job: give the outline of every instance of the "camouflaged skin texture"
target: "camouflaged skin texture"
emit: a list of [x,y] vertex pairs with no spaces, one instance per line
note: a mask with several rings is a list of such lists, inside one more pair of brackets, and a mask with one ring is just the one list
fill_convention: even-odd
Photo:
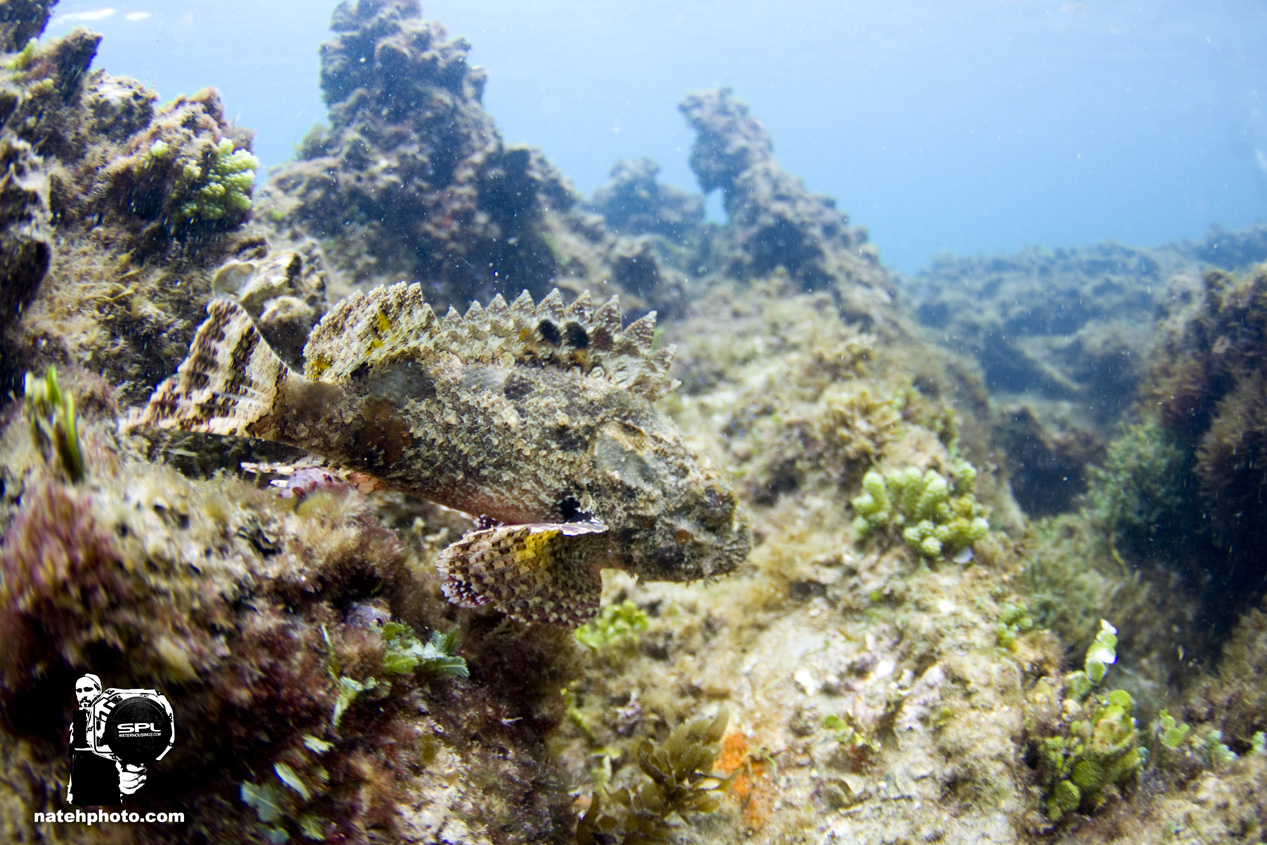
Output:
[[677,385],[668,375],[673,349],[652,350],[654,313],[622,328],[622,314],[615,298],[594,309],[587,292],[566,307],[557,290],[536,304],[526,292],[509,305],[501,298],[438,318],[423,299],[421,286],[401,283],[350,296],[327,314],[308,339],[305,377],[292,372],[268,347],[242,308],[227,299],[214,302],[184,364],[124,426],[160,427],[262,438],[304,447],[343,469],[367,473],[388,486],[482,518],[478,526],[441,553],[438,563],[449,599],[466,606],[491,605],[523,621],[578,625],[597,612],[602,567],[617,567],[651,580],[686,581],[728,573],[746,558],[751,542],[747,521],[727,480],[684,444],[676,428],[651,404]]

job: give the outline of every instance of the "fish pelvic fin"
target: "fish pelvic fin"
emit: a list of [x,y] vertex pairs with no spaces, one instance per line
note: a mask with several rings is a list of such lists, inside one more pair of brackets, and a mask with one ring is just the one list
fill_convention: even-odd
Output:
[[548,623],[574,628],[591,619],[598,612],[602,582],[592,562],[595,557],[597,536],[607,529],[597,522],[502,525],[471,530],[441,552],[436,565],[444,579],[443,592],[452,603],[466,607],[492,606],[515,619],[530,623]]
[[197,331],[189,353],[174,375],[160,384],[145,407],[131,412],[121,424],[124,432],[146,427],[278,440],[276,421],[280,415],[279,398],[300,389],[305,383],[270,347],[243,308],[231,299],[217,299],[209,305],[207,318]]

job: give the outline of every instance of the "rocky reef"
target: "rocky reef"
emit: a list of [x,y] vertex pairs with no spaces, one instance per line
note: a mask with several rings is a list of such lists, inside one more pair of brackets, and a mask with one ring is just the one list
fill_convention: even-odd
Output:
[[[462,617],[442,597],[429,559],[450,526],[444,518],[400,534],[384,524],[375,505],[344,484],[296,500],[233,478],[191,479],[148,462],[114,434],[112,396],[102,382],[80,377],[65,387],[81,394],[83,470],[78,481],[32,448],[23,416],[10,416],[0,440],[7,517],[0,552],[0,639],[7,645],[0,663],[6,756],[0,828],[6,841],[79,840],[83,830],[70,824],[32,827],[32,814],[63,806],[66,695],[77,674],[91,670],[116,687],[143,682],[164,692],[177,715],[180,739],[132,805],[140,812],[181,807],[190,821],[181,836],[208,841],[278,841],[279,837],[471,841],[523,842],[557,841],[570,822],[570,801],[538,737],[561,717],[553,693],[568,676],[569,644],[549,629],[496,630]],[[459,660],[431,673],[402,657],[410,641],[457,627],[471,637]],[[135,831],[136,841],[169,841],[162,827]],[[481,772],[480,779],[448,785],[455,772]]]
[[805,290],[832,289],[842,312],[852,319],[874,319],[876,301],[889,301],[893,292],[892,283],[864,229],[850,226],[848,216],[837,209],[833,198],[809,193],[799,179],[783,170],[774,157],[772,138],[743,102],[734,98],[728,87],[691,94],[678,107],[696,133],[689,161],[705,194],[721,189],[729,224],[728,231],[734,242],[724,271],[739,278],[761,277],[781,268]]
[[57,0],[13,0],[0,8],[0,52],[9,53],[17,53],[25,47],[30,39],[38,37],[43,31],[51,11]]
[[921,322],[939,339],[979,360],[990,391],[1002,397],[1028,396],[1053,401],[1073,401],[1083,407],[1084,424],[1111,428],[1123,415],[1147,370],[1141,356],[1150,340],[1152,320],[1171,298],[1170,283],[1178,277],[1197,277],[1203,268],[1212,265],[1243,273],[1267,258],[1267,231],[1261,225],[1234,232],[1215,227],[1200,241],[1167,243],[1150,249],[1109,242],[1078,249],[1029,247],[1010,255],[963,257],[941,256],[912,277],[899,280]]
[[[1259,604],[1264,594],[1256,550],[1260,541],[1257,491],[1262,485],[1260,392],[1261,294],[1266,282],[1261,267],[1243,279],[1222,270],[1208,270],[1198,281],[1186,273],[1177,274],[1160,297],[1147,347],[1151,364],[1139,381],[1127,419],[1088,468],[1086,491],[1068,514],[1037,522],[1042,539],[1036,551],[1045,564],[1035,570],[1038,592],[1098,591],[1122,609],[1123,629],[1154,631],[1159,626],[1183,633],[1186,650],[1199,653],[1218,644],[1243,609]],[[1049,621],[1075,640],[1083,637],[1092,620],[1071,610],[1087,603],[1066,601]],[[1161,651],[1149,662],[1167,672],[1181,671],[1183,660],[1141,640],[1133,648]]]
[[[162,104],[141,83],[90,69],[100,37],[81,29],[43,45],[33,41],[9,58],[0,85],[0,123],[4,129],[0,153],[9,174],[0,188],[0,213],[6,224],[0,243],[0,265],[7,271],[0,299],[0,328],[4,352],[0,378],[11,389],[24,369],[74,361],[105,375],[129,401],[142,398],[186,347],[210,293],[213,271],[226,259],[260,260],[270,256],[267,242],[242,230],[250,214],[256,162],[250,151],[252,133],[229,123],[219,96],[212,88]],[[315,272],[302,269],[300,286],[317,292],[323,283]],[[23,17],[29,36],[42,32],[44,17]]]
[[[776,163],[771,136],[728,89],[688,95],[681,110],[698,135],[690,158],[704,191],[723,190],[728,222],[705,222],[702,197],[660,185],[653,161],[618,162],[608,183],[584,204],[539,151],[506,145],[479,101],[486,77],[414,0],[356,0],[338,5],[321,66],[330,121],[256,191],[249,131],[232,125],[211,89],[162,104],[141,84],[90,68],[98,37],[84,31],[39,43],[50,3],[0,3],[0,190],[4,399],[0,430],[0,840],[18,842],[171,841],[173,827],[34,822],[32,813],[64,809],[73,679],[90,670],[114,686],[156,687],[172,701],[180,736],[126,809],[186,812],[179,837],[200,842],[625,843],[1260,841],[1267,829],[1267,719],[1260,671],[1267,634],[1261,586],[1262,374],[1264,271],[1194,273],[1191,262],[1257,260],[1255,231],[1217,233],[1164,254],[1113,246],[941,262],[915,280],[895,281],[860,227]],[[730,472],[754,527],[748,563],[716,583],[651,583],[608,570],[600,615],[576,632],[449,604],[435,569],[436,554],[472,524],[465,516],[344,478],[288,452],[282,468],[256,442],[121,434],[116,421],[175,366],[213,295],[236,298],[287,361],[298,366],[311,326],[347,291],[402,278],[424,282],[433,307],[547,288],[619,295],[627,313],[659,308],[657,344],[677,344],[676,389],[661,401],[690,445]]]
[[1208,270],[1186,306],[1175,307],[1162,323],[1159,355],[1142,401],[1145,407],[1154,408],[1162,428],[1176,437],[1184,452],[1177,463],[1191,482],[1193,505],[1202,511],[1213,592],[1220,596],[1261,596],[1264,573],[1257,552],[1264,540],[1265,511],[1260,492],[1267,478],[1264,474],[1267,443],[1267,407],[1264,396],[1262,351],[1267,340],[1267,267],[1261,266],[1243,279],[1224,271]]
[[931,337],[978,362],[988,387],[1000,405],[1002,445],[1017,470],[1013,492],[1029,514],[1040,516],[1067,510],[1087,486],[1089,469],[1103,459],[1105,446],[1130,411],[1147,378],[1156,335],[1153,325],[1187,300],[1193,283],[1209,265],[1245,273],[1267,258],[1267,229],[1260,225],[1233,231],[1214,226],[1202,239],[1143,248],[1108,242],[1077,249],[1029,247],[1010,255],[959,257],[941,256],[910,278],[898,277],[898,284]]
[[632,305],[674,303],[656,257],[642,242],[609,234],[598,217],[578,210],[579,196],[540,152],[530,147],[506,144],[481,102],[487,74],[467,61],[469,46],[464,39],[450,39],[441,24],[424,20],[417,1],[352,0],[337,6],[331,23],[337,37],[321,46],[321,86],[329,111],[326,125],[314,128],[299,148],[297,159],[278,168],[261,189],[261,222],[277,231],[319,239],[333,274],[336,297],[353,288],[411,279],[427,280],[429,299],[441,309],[490,299],[499,292],[510,299],[525,289],[538,298],[554,286],[634,295]]
[[460,39],[450,40],[441,25],[421,20],[419,4],[364,1],[340,4],[331,23],[337,37],[321,47],[321,87],[329,110],[329,126],[316,128],[304,141],[298,159],[282,166],[261,193],[266,214],[320,238],[331,263],[354,281],[369,283],[419,278],[435,282],[438,296],[460,303],[462,297],[486,300],[505,287],[496,280],[502,275],[538,296],[545,293],[558,265],[540,234],[540,219],[549,207],[569,207],[574,198],[562,178],[540,155],[527,148],[506,146],[480,102],[486,74],[467,62],[468,45]]
[[659,166],[649,158],[619,161],[612,169],[609,182],[597,189],[587,203],[587,207],[602,216],[607,226],[615,232],[626,235],[656,234],[670,240],[685,241],[702,229],[704,220],[704,198],[658,182]]

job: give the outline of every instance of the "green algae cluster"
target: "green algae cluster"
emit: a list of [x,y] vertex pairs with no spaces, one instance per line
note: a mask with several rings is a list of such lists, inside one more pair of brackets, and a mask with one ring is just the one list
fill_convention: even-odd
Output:
[[469,670],[464,659],[454,653],[460,641],[461,629],[457,627],[445,634],[435,629],[426,643],[418,639],[409,625],[397,622],[388,622],[383,626],[382,633],[386,647],[383,662],[384,671],[393,674],[402,674],[418,669],[424,674],[440,677],[469,677]]
[[598,653],[631,648],[637,644],[640,632],[648,627],[648,619],[647,614],[631,601],[627,600],[616,604],[604,606],[596,617],[576,630],[575,636],[578,641]]
[[827,714],[822,721],[822,727],[831,732],[831,736],[844,747],[857,751],[873,753],[881,750],[881,744],[879,740],[862,730],[854,717],[847,713],[843,718],[834,714]]
[[23,49],[4,62],[4,67],[10,70],[21,72],[26,70],[34,64],[38,51],[38,38],[30,38],[26,43]]
[[999,607],[999,619],[995,625],[995,631],[998,642],[1002,648],[1011,649],[1015,647],[1017,637],[1032,630],[1035,626],[1035,621],[1029,613],[1027,605],[1023,602],[1018,603],[1004,602]]
[[878,531],[896,528],[910,547],[927,559],[954,553],[969,547],[988,532],[989,526],[971,490],[977,472],[968,462],[961,461],[956,464],[955,481],[951,481],[933,469],[921,474],[917,468],[908,467],[882,475],[873,469],[863,477],[864,493],[850,502],[858,515],[853,524],[855,537],[861,540]]
[[[1223,730],[1212,729],[1200,737],[1192,733],[1192,726],[1186,722],[1178,722],[1168,710],[1163,708],[1159,712],[1154,725],[1154,736],[1165,753],[1194,758],[1207,768],[1216,769],[1238,760],[1240,756],[1225,743]],[[1267,751],[1267,731],[1255,731],[1249,741],[1248,755],[1257,756]]]
[[1140,423],[1124,427],[1121,435],[1108,445],[1104,464],[1092,471],[1086,501],[1089,517],[1104,528],[1111,555],[1120,562],[1119,543],[1133,550],[1139,550],[1155,539],[1157,534],[1176,522],[1188,499],[1184,489],[1190,470],[1190,459],[1177,436],[1164,428],[1156,418],[1150,417]]
[[[460,629],[456,628],[447,633],[433,631],[429,641],[423,644],[408,624],[390,621],[384,624],[381,633],[385,647],[380,671],[388,674],[399,675],[419,670],[421,674],[437,677],[452,677],[469,678],[469,671],[465,659],[454,654],[460,639]],[[338,659],[325,626],[321,629],[329,651],[327,670],[338,692],[331,720],[331,726],[337,728],[345,712],[360,694],[390,685],[371,676],[363,679],[352,678],[340,672]]]
[[1064,732],[1039,741],[1037,750],[1048,774],[1048,789],[1045,802],[1048,815],[1054,822],[1074,811],[1092,812],[1119,793],[1119,787],[1142,769],[1147,761],[1147,751],[1141,745],[1132,696],[1123,689],[1097,695],[1096,689],[1116,657],[1116,629],[1102,619],[1101,629],[1087,652],[1083,669],[1066,675],[1064,711],[1071,715]]
[[[187,158],[182,162],[174,185],[171,205],[178,220],[184,223],[203,222],[212,223],[244,217],[251,209],[252,201],[251,195],[259,160],[246,149],[236,149],[233,140],[223,137],[203,163]],[[150,147],[149,154],[160,159],[170,154],[167,143],[160,141]]]
[[1133,713],[1133,699],[1127,691],[1118,689],[1105,696],[1094,696],[1088,699],[1086,716],[1070,723],[1068,735],[1050,738],[1041,745],[1040,750],[1045,762],[1051,766],[1056,778],[1047,795],[1046,808],[1050,818],[1056,822],[1066,814],[1080,809],[1090,812],[1118,794],[1118,786],[1142,769],[1147,760],[1146,750],[1139,745],[1139,733]]

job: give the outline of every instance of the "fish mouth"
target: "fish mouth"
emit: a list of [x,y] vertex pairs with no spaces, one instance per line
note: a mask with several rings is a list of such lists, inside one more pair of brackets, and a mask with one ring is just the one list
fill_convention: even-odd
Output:
[[732,572],[745,562],[751,551],[752,545],[752,532],[748,520],[741,515],[737,513],[733,529],[720,545],[717,557],[722,564],[711,571],[709,575],[718,575]]
[[724,532],[713,532],[690,543],[677,546],[677,551],[681,558],[678,568],[682,575],[678,580],[686,581],[713,578],[732,572],[745,562],[751,550],[752,536],[748,521],[737,512],[731,526]]

